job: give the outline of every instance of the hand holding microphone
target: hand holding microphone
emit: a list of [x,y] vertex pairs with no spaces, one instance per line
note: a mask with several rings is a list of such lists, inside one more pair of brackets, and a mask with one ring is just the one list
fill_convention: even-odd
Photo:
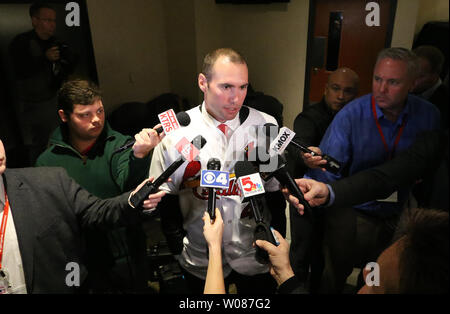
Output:
[[132,147],[134,156],[137,158],[143,158],[148,155],[153,148],[160,143],[163,138],[164,138],[165,134],[164,132],[158,132],[158,129],[161,129],[161,124],[157,124],[153,129],[143,128],[139,133],[135,135],[135,139],[134,143]]
[[[176,114],[176,117],[173,113],[173,110],[170,110],[159,115],[161,123],[157,125],[152,129],[144,129],[139,133],[135,135],[135,139],[124,145],[115,150],[114,153],[117,153],[125,150],[131,147],[135,148],[134,146],[138,138],[142,141],[137,148],[140,152],[138,154],[142,156],[142,148],[138,147],[144,142],[152,141],[152,144],[148,143],[146,145],[153,145],[156,140],[157,144],[150,148],[147,153],[159,143],[166,134],[181,126],[188,126],[191,120],[188,114],[183,111]],[[151,139],[147,141],[145,132]],[[155,136],[158,134],[159,138]],[[142,158],[137,156],[135,157]],[[156,132],[157,134],[153,133]]]
[[[274,130],[278,131],[278,126],[268,123],[264,125],[266,136],[266,143],[269,142],[269,155],[272,155],[271,160],[275,155],[276,159],[276,165],[266,177],[268,179],[273,176],[279,181],[281,185],[287,188],[290,193],[301,203],[308,213],[309,217],[313,217],[311,208],[308,202],[304,198],[303,194],[288,171],[286,165],[286,161],[282,154],[287,145],[292,142],[292,139],[295,133],[289,133],[289,129],[284,130],[271,142],[272,137],[270,133]],[[303,214],[302,210],[299,214]],[[284,194],[287,199],[286,193]],[[273,129],[274,126],[277,129]]]
[[[301,190],[304,194],[305,201],[306,199],[310,205],[314,207],[323,205],[328,203],[330,198],[330,191],[328,187],[325,183],[310,179],[300,178],[302,179],[295,179],[296,184]],[[288,201],[296,207],[300,212],[304,209],[302,204],[298,202],[294,196],[288,194]]]
[[325,171],[328,171],[332,173],[337,174],[341,169],[341,165],[339,161],[332,157],[321,152],[320,148],[311,146],[310,147],[306,147],[298,142],[292,141],[292,143],[301,149],[303,153],[302,157],[308,167],[313,168],[321,168]]
[[[254,232],[254,241],[261,240],[267,241],[275,245],[279,244],[275,238],[270,227],[264,221],[263,217],[264,201],[261,194],[265,193],[259,173],[255,172],[252,164],[248,161],[237,161],[235,167],[235,173],[237,178],[244,198],[243,201],[248,201],[252,208],[256,224]],[[259,263],[266,264],[269,262],[269,257],[266,251],[257,246],[255,258]]]
[[287,280],[295,275],[293,270],[290,264],[289,253],[289,244],[282,236],[278,231],[274,230],[274,233],[278,240],[280,244],[276,246],[269,242],[264,240],[256,240],[255,244],[259,247],[267,251],[270,261],[270,273],[277,282],[279,286],[280,285]]
[[207,169],[201,171],[201,175],[200,186],[208,189],[208,198],[207,211],[213,223],[215,218],[216,198],[216,189],[225,189],[229,188],[229,171],[220,171],[221,163],[219,159],[215,158],[209,158],[207,165]]
[[[282,155],[278,155],[278,169],[273,172],[273,176],[280,182],[280,184],[287,188],[290,194],[296,198],[297,198],[299,202],[304,208],[307,212],[310,217],[314,217],[312,214],[312,210],[309,203],[306,201],[302,192],[292,177],[287,170],[285,163],[286,163],[285,159]],[[299,211],[300,214],[303,214],[304,211]]]
[[[309,154],[308,157],[312,157],[311,161],[316,163],[318,160],[317,156],[321,157],[322,162],[315,164],[317,166],[322,167],[328,171],[337,174],[341,169],[341,165],[339,161],[329,155],[323,154],[319,151],[312,150],[301,143],[296,139],[294,132],[285,127],[283,127],[278,135],[272,143],[270,147],[271,152],[276,152],[274,153],[281,154],[285,150],[287,146],[294,146],[298,149],[300,149],[302,153]],[[272,128],[278,131],[279,127],[274,124],[268,123],[264,125],[266,132],[266,136],[269,137]]]
[[199,134],[191,143],[185,138],[183,137],[176,145],[177,150],[181,153],[180,157],[176,160],[153,182],[149,181],[138,190],[133,193],[130,198],[130,205],[135,208],[141,206],[144,201],[148,196],[150,194],[155,193],[162,184],[167,181],[170,176],[183,164],[186,160],[191,161],[200,153],[199,150],[206,144],[206,140]]
[[[157,205],[166,194],[166,192],[164,191],[157,191],[156,193],[150,194],[148,196],[142,203],[142,208],[145,210],[150,210],[156,208]],[[153,182],[154,178],[150,177],[142,182],[133,192],[134,193],[135,193],[141,189],[145,184]]]
[[307,148],[313,152],[301,152],[301,156],[306,166],[311,169],[318,168],[322,169],[322,171],[327,171],[324,167],[324,165],[328,162],[322,157],[322,153],[319,147],[310,146]]
[[[208,187],[208,208],[207,206],[209,216],[210,216],[212,222],[214,222],[216,215],[215,217],[216,201],[216,189],[213,187]],[[221,163],[219,159],[215,158],[210,158],[207,164],[207,168],[208,170],[212,170],[219,171],[221,167]]]

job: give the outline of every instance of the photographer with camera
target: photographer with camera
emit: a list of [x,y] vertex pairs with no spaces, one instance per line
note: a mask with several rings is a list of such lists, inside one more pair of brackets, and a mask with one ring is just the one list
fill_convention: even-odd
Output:
[[48,4],[41,2],[31,4],[29,11],[33,29],[27,32],[17,35],[12,41],[9,48],[15,77],[16,112],[19,121],[24,144],[28,152],[28,165],[33,165],[37,157],[46,147],[49,135],[58,125],[58,120],[56,106],[56,93],[65,79],[74,71],[75,59],[68,46],[60,41],[54,36],[56,28],[56,10]]

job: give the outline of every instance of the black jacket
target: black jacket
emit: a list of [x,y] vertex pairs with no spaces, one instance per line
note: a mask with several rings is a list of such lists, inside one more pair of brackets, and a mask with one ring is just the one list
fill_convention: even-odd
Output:
[[[48,100],[55,96],[57,91],[65,79],[74,71],[77,61],[77,57],[68,46],[60,42],[54,37],[44,40],[40,39],[34,30],[17,35],[12,41],[9,47],[9,51],[14,70],[15,80],[16,80],[20,99],[33,102],[39,102]],[[54,63],[50,62],[45,55],[45,52],[53,46],[60,46],[60,59]],[[58,69],[56,73],[54,67]]]
[[[438,167],[443,166],[448,167],[448,134],[443,131],[438,130],[434,131],[427,131],[418,135],[414,143],[407,149],[394,158],[378,166],[357,173],[349,177],[329,183],[335,194],[334,207],[344,207],[362,203],[372,200],[387,197],[400,187],[410,185],[419,179],[430,177],[434,178],[430,183],[432,187],[448,190],[448,172],[444,173],[437,171]],[[447,204],[445,209],[442,205],[437,206],[437,201],[433,204],[437,207],[448,210],[448,194],[444,193],[441,197]],[[446,182],[436,177],[436,175],[446,177]],[[430,202],[429,206],[434,206]]]
[[[320,102],[313,104],[308,107],[295,118],[294,123],[294,131],[296,134],[296,140],[308,147],[309,146],[319,146],[320,143],[328,127],[331,123],[336,113],[328,107],[323,97]],[[306,172],[307,168],[299,154],[299,150],[288,147],[288,163],[291,174],[296,178],[303,177],[304,173]]]
[[430,97],[428,101],[434,104],[439,109],[441,116],[441,127],[444,129],[448,129],[449,125],[449,95],[447,86],[445,84],[441,84],[434,92]]

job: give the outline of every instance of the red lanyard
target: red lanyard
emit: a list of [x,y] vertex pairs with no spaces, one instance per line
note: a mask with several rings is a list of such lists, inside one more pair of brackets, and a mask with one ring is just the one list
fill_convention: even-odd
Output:
[[6,233],[6,226],[9,210],[9,202],[6,193],[6,188],[5,190],[5,203],[4,208],[3,215],[0,228],[0,269],[2,269],[2,261],[4,244],[4,240]]
[[392,150],[389,150],[389,148],[378,120],[377,115],[374,97],[372,95],[372,109],[376,125],[377,125],[378,131],[381,137],[385,150],[388,154],[388,159],[392,159],[394,153],[400,139],[406,123],[406,116],[403,120],[399,130],[398,131]]

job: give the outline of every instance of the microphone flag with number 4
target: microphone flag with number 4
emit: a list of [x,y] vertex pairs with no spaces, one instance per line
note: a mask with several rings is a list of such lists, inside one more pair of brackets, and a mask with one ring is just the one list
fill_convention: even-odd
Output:
[[229,185],[229,173],[228,171],[224,171],[212,170],[203,169],[202,171],[201,169],[201,179],[200,186],[204,187],[208,187],[222,189],[228,189]]

